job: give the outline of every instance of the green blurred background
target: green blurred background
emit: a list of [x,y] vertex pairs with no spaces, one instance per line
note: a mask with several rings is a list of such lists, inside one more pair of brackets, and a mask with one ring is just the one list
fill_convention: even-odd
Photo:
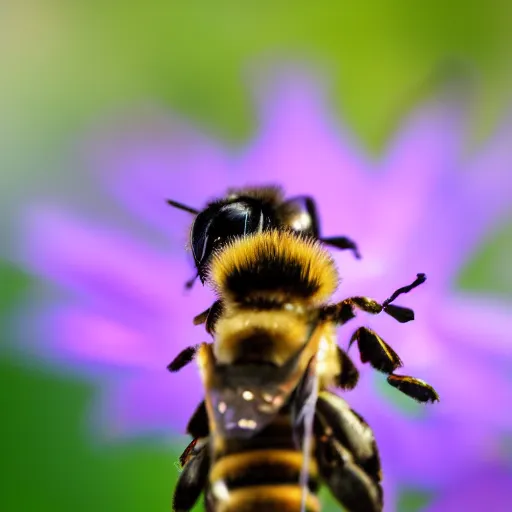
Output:
[[[13,264],[11,245],[17,240],[12,221],[23,202],[40,191],[57,188],[61,178],[72,178],[73,169],[58,164],[70,141],[99,116],[142,100],[155,100],[203,125],[234,146],[249,138],[254,127],[246,80],[252,66],[267,59],[298,58],[321,65],[333,79],[339,113],[370,153],[379,154],[401,117],[422,94],[427,94],[433,76],[454,63],[473,77],[477,93],[472,107],[473,133],[478,140],[491,131],[512,91],[512,2],[498,0],[409,2],[404,0],[349,2],[182,2],[16,1],[0,3],[0,227],[2,236],[0,305],[2,317],[2,354],[0,380],[2,415],[0,426],[2,477],[1,510],[8,512],[36,510],[69,511],[109,510],[114,511],[168,510],[177,471],[173,464],[178,454],[166,439],[98,440],[88,431],[87,412],[95,394],[94,386],[71,375],[60,375],[38,368],[38,362],[20,354],[12,347],[20,343],[9,328],[9,317],[27,294],[36,292],[39,286]],[[502,276],[505,265],[512,257],[511,226],[492,236],[460,277],[461,287],[490,290],[512,296],[512,273]],[[415,511],[423,500],[405,496],[400,510]],[[185,437],[172,445],[185,445]]]

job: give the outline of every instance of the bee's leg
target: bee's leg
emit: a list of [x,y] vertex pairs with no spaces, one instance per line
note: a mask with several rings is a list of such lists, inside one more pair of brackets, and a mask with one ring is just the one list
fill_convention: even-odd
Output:
[[187,447],[180,458],[181,473],[176,486],[173,499],[173,511],[180,512],[188,511],[192,509],[200,495],[206,488],[210,463],[208,437],[204,438],[195,438]]
[[357,368],[352,361],[352,360],[342,348],[338,347],[337,348],[338,357],[341,370],[339,375],[336,378],[336,384],[339,388],[347,390],[353,389],[356,385],[359,379],[359,372]]
[[382,476],[379,457],[373,433],[367,424],[358,414],[353,411],[343,399],[329,392],[321,392],[318,402],[315,428],[316,440],[316,455],[321,476],[339,502],[350,512],[378,512],[382,510],[383,491],[381,485]]
[[439,401],[439,396],[433,387],[422,380],[413,377],[390,374],[386,381],[391,385],[408,396],[421,403],[426,403],[428,402],[433,403]]
[[181,351],[175,358],[166,368],[171,372],[176,372],[178,371],[190,363],[194,358],[199,348],[199,344],[194,346],[190,346]]
[[[350,345],[357,340],[362,363],[369,362],[377,370],[390,374],[386,380],[389,384],[408,396],[421,403],[433,403],[439,401],[439,396],[432,386],[420,379],[414,377],[397,375],[393,374],[396,369],[402,366],[402,361],[393,349],[381,338],[373,331],[365,327],[361,327],[355,332],[350,341]],[[338,376],[339,386],[344,389],[353,389],[344,382],[353,382],[352,388],[357,382],[358,373],[352,374],[353,370],[357,371],[351,362],[347,365],[348,355],[345,353],[345,360],[340,361],[342,370],[340,376]],[[356,379],[351,381],[351,374]],[[344,353],[343,349],[339,349],[340,353]]]
[[199,314],[194,317],[193,320],[194,325],[200,325],[206,322],[209,313],[211,309],[211,307],[210,307],[205,310]]
[[369,362],[373,368],[385,373],[390,374],[403,365],[402,361],[398,355],[382,338],[371,329],[365,327],[361,327],[355,331],[350,340],[349,347],[357,340],[361,361],[364,363]]
[[325,435],[317,439],[315,454],[319,467],[319,471],[323,481],[328,487],[335,498],[348,512],[381,512],[383,508],[382,491],[380,484],[374,482],[362,468],[355,463],[352,453],[332,436]]
[[364,297],[354,297],[348,298],[336,304],[329,305],[324,307],[321,312],[321,316],[325,319],[341,325],[355,317],[355,310],[356,308],[371,314],[378,314],[384,311],[401,323],[405,323],[414,319],[414,313],[412,309],[390,304],[400,295],[408,292],[425,282],[426,278],[425,274],[417,274],[416,280],[409,285],[402,287],[397,290],[387,299],[381,303],[372,298]]
[[380,459],[373,431],[363,418],[358,414],[339,396],[329,391],[322,391],[319,396],[316,410],[318,425],[317,435],[329,435],[333,437],[342,445],[351,452],[354,462],[363,469],[368,476],[373,480],[375,484],[380,484],[382,477]]
[[[320,314],[323,319],[342,325],[354,317],[356,308],[372,314],[378,314],[383,311],[402,323],[415,319],[413,309],[397,306],[391,304],[400,294],[407,293],[424,282],[427,277],[423,274],[418,274],[416,280],[409,285],[398,289],[387,299],[381,303],[367,297],[352,297],[333,305],[326,306],[321,310]],[[349,346],[357,340],[362,362],[368,362],[376,369],[385,373],[389,374],[403,365],[399,357],[388,344],[373,331],[365,327],[361,327],[352,335]]]
[[187,433],[191,435],[194,438],[205,437],[209,435],[209,425],[207,412],[206,407],[204,399],[198,406],[193,414],[190,419],[187,426]]
[[201,313],[194,317],[193,321],[194,325],[199,325],[205,323],[205,327],[207,332],[212,335],[214,334],[215,323],[223,312],[223,305],[221,300],[217,300],[207,309]]
[[356,243],[349,238],[344,236],[335,237],[321,238],[320,240],[327,245],[343,250],[348,249],[352,251],[356,259],[362,259]]

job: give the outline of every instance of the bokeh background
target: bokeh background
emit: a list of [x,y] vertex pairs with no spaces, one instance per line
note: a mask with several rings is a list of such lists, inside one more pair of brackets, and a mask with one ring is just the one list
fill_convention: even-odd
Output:
[[[95,370],[94,362],[68,364],[46,350],[49,333],[27,328],[41,304],[51,304],[62,296],[27,265],[22,246],[25,210],[40,200],[88,211],[92,220],[113,219],[128,232],[138,233],[142,224],[107,203],[98,184],[91,177],[83,158],[84,144],[97,132],[100,137],[111,118],[133,110],[134,106],[149,105],[163,117],[176,115],[199,127],[234,152],[249,142],[258,126],[249,86],[256,70],[281,62],[302,62],[328,79],[332,113],[363,149],[369,160],[378,159],[403,119],[447,81],[470,93],[467,123],[468,147],[478,148],[490,139],[511,108],[512,3],[490,0],[409,3],[403,0],[352,2],[279,2],[247,5],[234,2],[79,2],[29,0],[1,2],[0,12],[0,189],[2,353],[0,362],[2,511],[170,510],[170,498],[178,473],[174,464],[188,439],[163,423],[160,432],[106,432],[97,426],[97,399],[119,375],[119,368]],[[512,225],[510,217],[491,230],[457,274],[459,289],[497,298],[507,305],[512,298]],[[397,511],[428,510],[434,496],[430,489],[400,487]],[[492,462],[511,468],[510,433],[502,433]],[[173,213],[167,229],[184,234],[187,224]],[[487,510],[512,510],[505,495]],[[448,510],[474,510],[451,496]],[[478,422],[480,403],[467,402]],[[482,510],[485,490],[472,501]],[[502,176],[504,188],[512,186],[511,174]],[[178,288],[188,276],[179,275],[174,280]],[[509,378],[512,385],[512,368],[508,359]],[[512,396],[507,405],[512,416]],[[169,410],[179,407],[170,401]]]

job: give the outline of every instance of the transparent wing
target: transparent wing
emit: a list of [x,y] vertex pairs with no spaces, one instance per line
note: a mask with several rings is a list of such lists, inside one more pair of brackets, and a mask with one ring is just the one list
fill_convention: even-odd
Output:
[[300,476],[300,484],[302,489],[301,508],[301,512],[306,512],[306,507],[307,499],[309,492],[309,471],[311,455],[312,451],[313,429],[315,414],[319,391],[319,378],[317,370],[317,358],[316,355],[312,357],[295,393],[292,404],[292,417],[295,439],[298,446],[302,448],[302,464]]
[[211,430],[220,432],[225,437],[251,437],[264,428],[273,420],[280,410],[289,400],[301,377],[302,372],[299,355],[294,356],[282,367],[263,364],[221,365],[216,364],[211,346],[204,344],[200,350],[199,359],[205,385],[206,395],[205,399],[208,411]]

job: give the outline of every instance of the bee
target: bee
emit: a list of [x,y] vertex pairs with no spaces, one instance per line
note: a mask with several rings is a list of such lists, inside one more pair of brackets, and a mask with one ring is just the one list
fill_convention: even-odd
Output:
[[[374,314],[385,312],[400,322],[412,321],[415,315],[411,309],[392,304],[399,295],[407,293],[425,281],[425,276],[420,273],[412,284],[398,289],[382,303],[367,297],[352,297],[337,303],[329,302],[338,285],[338,271],[316,230],[294,229],[284,214],[277,216],[277,200],[270,215],[259,206],[246,210],[243,230],[229,229],[221,220],[240,220],[237,207],[231,214],[211,215],[191,229],[192,245],[199,277],[214,288],[222,305],[216,313],[207,328],[214,338],[213,342],[185,348],[167,368],[174,373],[196,358],[205,390],[205,398],[190,419],[187,430],[193,439],[180,459],[183,468],[174,495],[174,510],[190,510],[204,490],[207,511],[228,512],[234,510],[321,510],[316,491],[321,483],[325,483],[339,503],[352,512],[376,512],[382,510],[381,467],[374,436],[369,426],[334,390],[355,388],[359,374],[348,354],[336,343],[335,328],[354,318],[357,309]],[[390,346],[372,330],[361,326],[351,337],[349,346],[357,342],[362,361],[387,374],[391,385],[420,402],[436,402],[439,396],[430,385],[416,378],[394,374],[403,363]],[[269,198],[266,188],[259,197]],[[237,205],[235,200],[220,206]]]

